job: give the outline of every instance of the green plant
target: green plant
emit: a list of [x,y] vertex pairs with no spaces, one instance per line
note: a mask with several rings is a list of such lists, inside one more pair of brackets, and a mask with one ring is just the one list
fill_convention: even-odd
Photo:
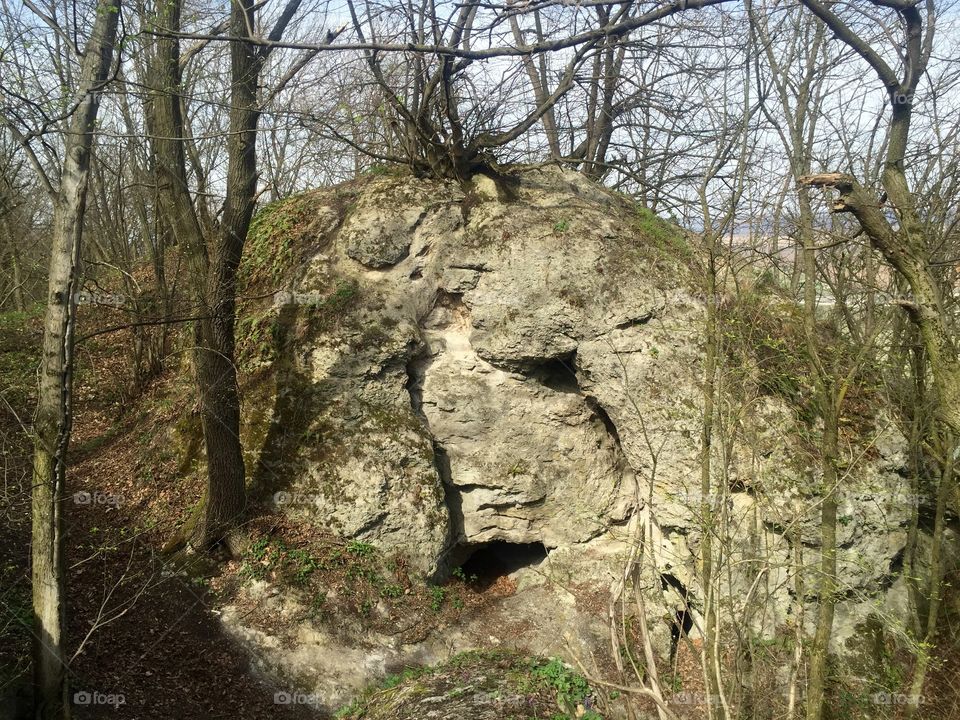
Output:
[[356,540],[352,540],[346,545],[346,550],[353,555],[359,557],[369,557],[373,555],[375,551],[375,547],[371,544]]
[[239,363],[244,364],[256,361],[267,362],[275,359],[279,322],[275,312],[270,309],[265,312],[251,315],[242,315],[238,318],[236,328],[236,352]]
[[269,538],[260,538],[252,544],[247,553],[249,557],[255,560],[262,560],[266,557],[269,546]]
[[527,473],[529,469],[528,463],[523,459],[518,459],[508,470],[507,474],[512,477]]
[[385,165],[379,164],[373,164],[363,173],[372,176],[384,176],[389,175],[391,171],[390,167]]
[[679,227],[663,219],[647,208],[638,205],[635,211],[634,225],[636,230],[653,245],[659,249],[684,260],[689,260],[694,255],[690,246]]
[[363,700],[360,698],[356,698],[349,704],[344,706],[337,710],[334,716],[337,720],[354,716],[359,713],[363,705]]
[[317,618],[321,617],[326,609],[326,600],[327,602],[326,592],[322,591],[314,595],[311,599],[308,614],[309,617],[313,618]]
[[575,706],[587,697],[591,691],[589,685],[584,677],[570,668],[559,659],[551,659],[545,664],[539,664],[533,667],[531,673],[549,687],[557,693],[558,700],[562,707]]
[[665,677],[666,684],[670,691],[675,694],[680,692],[683,687],[682,677],[678,674],[670,674]]
[[324,308],[329,311],[340,311],[357,298],[359,294],[359,287],[355,281],[341,281],[337,285],[332,294],[325,299],[322,304]]
[[407,667],[399,673],[389,675],[383,680],[382,687],[386,690],[397,686],[404,682],[416,679],[431,672],[430,667],[421,666]]
[[309,552],[299,549],[293,549],[288,552],[289,559],[294,563],[295,575],[296,582],[305,583],[311,574],[320,567],[316,559],[311,556]]
[[451,572],[452,576],[466,583],[475,583],[478,579],[477,574],[472,573],[468,576],[462,567],[457,566]]
[[431,609],[435,612],[439,612],[442,608],[445,599],[447,594],[447,589],[441,586],[434,585],[429,587],[428,593],[429,592],[431,600]]
[[382,596],[388,598],[397,598],[402,597],[404,593],[404,589],[401,585],[388,583],[383,586],[380,591]]
[[251,222],[247,238],[240,274],[243,282],[262,279],[279,282],[295,261],[295,245],[306,232],[317,209],[317,194],[308,192],[271,203],[258,212]]
[[245,554],[245,558],[240,570],[240,575],[256,579],[262,579],[266,574],[272,563],[268,562],[268,556],[270,553],[270,542],[268,538],[260,538],[252,544]]
[[561,219],[554,224],[553,228],[554,232],[558,234],[562,234],[568,231],[570,226],[569,223],[566,219]]

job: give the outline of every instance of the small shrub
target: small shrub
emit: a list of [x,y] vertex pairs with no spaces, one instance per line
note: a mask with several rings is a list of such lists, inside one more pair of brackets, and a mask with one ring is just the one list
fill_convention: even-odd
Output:
[[447,589],[441,586],[434,585],[429,587],[429,592],[431,600],[430,606],[433,611],[438,612],[442,609],[447,593]]
[[373,555],[375,551],[375,547],[371,544],[356,540],[352,540],[346,545],[346,551],[357,557],[369,557]]
[[380,591],[383,597],[396,599],[403,596],[404,592],[404,588],[398,584],[388,583],[383,586]]
[[584,677],[567,666],[561,661],[557,659],[552,659],[545,664],[533,667],[530,673],[557,693],[558,699],[563,706],[575,706],[586,698],[590,692],[589,684]]

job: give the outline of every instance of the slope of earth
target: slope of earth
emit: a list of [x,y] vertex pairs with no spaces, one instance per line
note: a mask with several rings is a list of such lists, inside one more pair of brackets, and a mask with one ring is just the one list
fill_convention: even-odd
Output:
[[[217,567],[193,567],[189,573],[158,553],[162,544],[181,520],[187,503],[201,493],[195,477],[179,473],[172,454],[152,445],[158,429],[175,422],[185,410],[183,368],[172,366],[137,398],[121,398],[117,391],[130,383],[124,354],[130,346],[128,331],[117,331],[79,344],[80,365],[76,385],[75,433],[64,509],[67,553],[67,652],[73,717],[136,720],[168,720],[175,717],[259,720],[265,717],[317,718],[317,711],[301,705],[277,705],[273,698],[278,689],[250,673],[248,654],[225,634],[202,576]],[[29,684],[32,631],[29,560],[30,532],[29,477],[31,457],[29,427],[36,401],[35,382],[42,325],[42,307],[22,313],[0,313],[0,429],[4,475],[0,537],[0,719],[13,720],[32,718]],[[80,307],[78,336],[126,323],[124,315],[109,308]]]

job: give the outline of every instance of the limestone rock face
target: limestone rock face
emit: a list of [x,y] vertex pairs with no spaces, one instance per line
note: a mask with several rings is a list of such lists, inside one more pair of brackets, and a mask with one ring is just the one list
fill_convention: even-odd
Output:
[[442,454],[441,475],[458,499],[455,518],[460,542],[475,544],[497,540],[519,543],[542,542],[547,548],[587,541],[626,519],[633,506],[636,491],[633,474],[609,429],[605,426],[603,412],[578,392],[574,365],[561,360],[525,374],[499,369],[480,357],[470,343],[470,311],[462,301],[438,303],[425,320],[426,357],[417,365],[420,410]]
[[432,206],[436,198],[431,197],[433,184],[408,179],[402,188],[393,188],[397,192],[386,196],[375,193],[367,193],[359,198],[355,209],[344,222],[340,232],[342,248],[346,255],[365,266],[377,269],[386,268],[397,264],[407,255],[416,230],[421,223],[433,210]]
[[[790,569],[817,561],[817,468],[799,447],[800,424],[785,400],[758,391],[748,382],[721,386],[720,418],[732,435],[715,446],[716,495],[704,498],[699,490],[703,308],[689,264],[689,239],[575,173],[549,168],[524,172],[516,199],[507,204],[488,191],[467,194],[455,183],[380,176],[366,183],[341,222],[316,240],[316,251],[289,282],[294,301],[278,310],[282,352],[274,364],[278,397],[261,462],[275,458],[294,468],[274,486],[285,510],[338,533],[404,553],[424,576],[440,576],[476,548],[490,542],[541,543],[551,552],[544,569],[597,587],[602,596],[616,585],[639,537],[649,537],[643,570],[652,577],[651,630],[667,653],[670,629],[659,618],[689,602],[696,617],[703,594],[694,573],[702,537],[701,504],[708,501],[735,539],[723,591],[744,605],[762,595],[764,611],[747,617],[762,632],[772,632],[806,603],[809,617],[814,597],[794,598]],[[850,449],[855,462],[841,489],[840,563],[846,598],[838,610],[839,638],[871,603],[883,603],[894,563],[904,544],[909,507],[903,500],[904,441],[891,420],[879,412],[864,446]],[[604,638],[605,629],[583,626],[580,638]],[[543,592],[530,617],[545,618]],[[556,614],[577,627],[567,606]]]

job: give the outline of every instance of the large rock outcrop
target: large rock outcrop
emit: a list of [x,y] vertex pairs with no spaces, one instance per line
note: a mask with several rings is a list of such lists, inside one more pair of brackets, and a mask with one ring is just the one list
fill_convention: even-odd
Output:
[[[278,327],[274,404],[261,453],[262,479],[285,511],[347,536],[404,553],[423,575],[439,577],[488,542],[541,543],[550,553],[541,573],[592,585],[603,595],[618,582],[639,533],[649,534],[644,570],[662,581],[650,605],[661,652],[669,645],[669,627],[658,619],[672,614],[687,599],[696,615],[702,595],[695,572],[701,536],[699,447],[702,307],[689,263],[692,252],[683,233],[574,173],[549,168],[524,172],[515,199],[505,203],[484,177],[467,193],[455,183],[391,176],[368,179],[345,204],[335,188],[314,195],[315,214],[327,218],[271,310]],[[790,572],[816,558],[816,463],[799,449],[800,425],[787,400],[759,390],[746,373],[736,386],[722,386],[721,413],[729,434],[717,447],[718,508],[731,538],[724,590],[738,614],[763,596],[762,611],[748,617],[759,632],[772,632],[812,598],[794,598]],[[899,602],[889,590],[909,514],[903,481],[904,441],[893,422],[878,410],[866,439],[849,449],[851,462],[841,492],[840,562],[845,593],[836,619],[840,644],[866,609]],[[529,613],[543,628],[526,638],[531,652],[564,653],[563,642],[603,645],[605,627],[576,622],[576,603],[558,598],[554,614],[543,612],[550,594],[541,584]],[[467,627],[459,638],[428,654],[430,660],[470,642]],[[394,644],[369,672],[375,674],[406,651]],[[268,655],[270,642],[236,631]],[[522,599],[512,598],[511,616],[522,614]],[[275,653],[270,667],[284,669],[283,655]]]

